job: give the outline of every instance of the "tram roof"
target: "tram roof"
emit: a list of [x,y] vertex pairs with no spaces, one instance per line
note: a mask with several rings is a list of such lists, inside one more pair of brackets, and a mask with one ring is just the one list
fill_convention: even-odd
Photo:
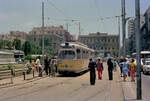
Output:
[[89,50],[94,51],[93,49],[89,48],[88,47],[88,46],[84,44],[79,42],[66,42],[66,43],[62,43],[61,46],[65,46],[66,44],[67,43],[68,43],[69,46],[82,47]]
[[12,52],[16,55],[24,55],[24,52],[20,50],[11,50],[11,52]]

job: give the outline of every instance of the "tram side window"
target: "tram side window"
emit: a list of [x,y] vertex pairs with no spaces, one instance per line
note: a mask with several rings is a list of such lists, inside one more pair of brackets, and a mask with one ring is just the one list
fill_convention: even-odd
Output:
[[82,58],[87,59],[89,57],[88,53],[89,52],[85,50],[84,53],[84,57]]
[[76,50],[77,54],[77,59],[80,59],[81,57],[81,53],[80,49],[78,49]]
[[87,51],[83,50],[82,58],[85,59],[86,59],[86,52]]
[[89,58],[89,51],[86,51],[86,57]]

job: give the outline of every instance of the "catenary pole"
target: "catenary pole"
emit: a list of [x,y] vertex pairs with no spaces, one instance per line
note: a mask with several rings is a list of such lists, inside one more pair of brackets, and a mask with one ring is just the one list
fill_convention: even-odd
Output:
[[136,54],[137,63],[136,61],[137,65],[137,100],[141,100],[142,99],[142,95],[141,82],[141,66],[140,51],[140,0],[135,0],[135,14],[136,18],[135,25],[136,39],[136,52],[137,56]]
[[81,25],[79,21],[79,35],[81,35]]
[[44,68],[44,1],[42,1],[42,60],[43,58],[42,64]]
[[122,0],[121,4],[122,6],[122,34],[123,48],[123,55],[124,59],[126,56],[125,51],[126,53],[125,44],[126,32],[126,28],[125,24],[126,26],[125,22],[126,24],[125,13],[125,0]]
[[120,46],[121,48],[120,43],[121,38],[120,31],[120,16],[116,16],[118,19],[117,18],[118,22],[118,29],[119,41],[119,57],[122,55],[120,54],[121,52]]

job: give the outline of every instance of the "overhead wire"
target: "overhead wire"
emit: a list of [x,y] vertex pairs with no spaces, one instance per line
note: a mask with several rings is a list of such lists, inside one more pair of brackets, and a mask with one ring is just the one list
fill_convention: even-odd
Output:
[[[97,1],[98,0],[94,0],[94,4],[96,9],[96,14],[99,19],[100,16],[100,11],[97,4],[98,4]],[[100,26],[98,27],[98,32],[99,31],[102,29],[100,28],[99,27],[101,27],[101,24],[97,24]],[[97,18],[96,19],[99,21]]]
[[[72,22],[76,21],[80,21],[79,20],[70,18],[65,16],[67,15],[59,8],[50,0],[47,0],[48,3],[55,9],[62,15],[65,17],[61,19],[55,19],[56,20],[70,21]],[[53,19],[54,20],[53,18],[47,17],[48,20]]]
[[65,17],[66,16],[63,11],[56,6],[52,1],[48,0],[47,1],[48,3],[60,13]]

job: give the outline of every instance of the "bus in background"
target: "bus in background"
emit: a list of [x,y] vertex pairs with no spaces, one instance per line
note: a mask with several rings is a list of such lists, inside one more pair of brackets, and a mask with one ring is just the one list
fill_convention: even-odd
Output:
[[86,70],[88,70],[89,57],[90,58],[92,58],[93,57],[94,59],[94,50],[87,47],[88,46],[78,42],[68,42],[66,43],[61,44],[58,54],[58,59],[57,63],[58,71],[59,74],[74,73],[78,73],[82,72]]
[[[141,62],[141,66],[143,70],[143,66],[145,65],[145,61],[149,61],[150,59],[150,51],[142,51],[140,52]],[[136,53],[132,53],[132,58],[134,58],[135,59],[135,63],[136,63]]]
[[[140,55],[141,59],[150,59],[150,51],[141,51]],[[136,53],[132,53],[132,58],[136,58]]]
[[12,53],[14,53],[14,57],[16,62],[19,63],[23,63],[24,61],[24,52],[19,50],[11,50]]

